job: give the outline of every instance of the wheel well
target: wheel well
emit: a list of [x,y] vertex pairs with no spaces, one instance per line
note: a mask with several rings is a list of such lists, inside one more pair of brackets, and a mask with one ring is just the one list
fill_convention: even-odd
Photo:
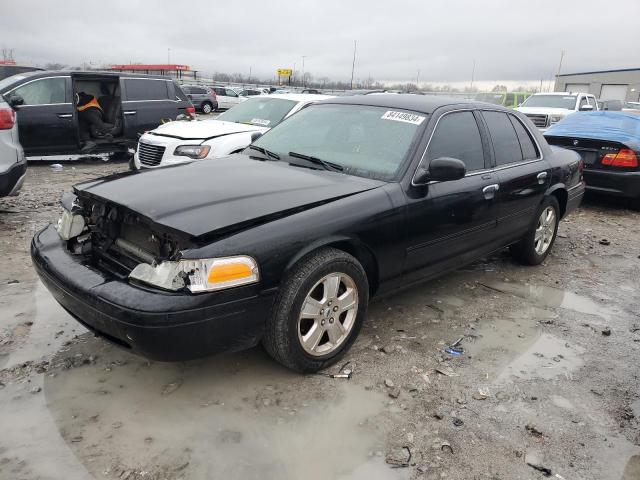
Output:
[[554,190],[551,194],[557,198],[559,204],[560,210],[560,218],[564,217],[566,210],[568,198],[568,194],[567,191],[561,188],[557,188],[559,189]]
[[366,246],[358,245],[348,241],[338,241],[323,246],[332,247],[343,251],[353,256],[360,262],[364,269],[368,279],[370,295],[373,295],[377,291],[379,283],[379,279],[378,264],[374,254]]

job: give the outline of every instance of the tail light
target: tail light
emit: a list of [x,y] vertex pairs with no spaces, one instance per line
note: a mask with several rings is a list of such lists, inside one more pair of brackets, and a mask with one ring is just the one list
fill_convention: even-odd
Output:
[[194,106],[188,106],[186,109],[186,113],[192,116],[193,117],[195,117],[196,111]]
[[15,112],[10,108],[0,108],[0,130],[5,130],[12,129],[15,123]]
[[638,159],[636,154],[633,150],[627,149],[622,149],[615,153],[609,153],[605,155],[601,161],[602,165],[625,168],[629,168],[638,167]]

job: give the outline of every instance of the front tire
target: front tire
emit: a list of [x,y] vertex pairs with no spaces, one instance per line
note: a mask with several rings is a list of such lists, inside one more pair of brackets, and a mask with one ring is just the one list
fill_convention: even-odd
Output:
[[211,103],[207,102],[206,102],[202,104],[202,112],[205,114],[210,114],[213,110],[213,106]]
[[302,372],[317,372],[337,362],[346,352],[356,339],[366,314],[369,296],[369,285],[365,271],[357,259],[343,251],[332,248],[322,248],[302,258],[293,268],[281,286],[270,318],[267,322],[263,343],[266,350],[275,360],[289,368]]
[[532,224],[528,232],[518,243],[511,245],[510,250],[513,257],[520,262],[527,265],[539,265],[547,258],[556,239],[559,220],[559,204],[556,196],[550,196],[545,198],[538,208]]

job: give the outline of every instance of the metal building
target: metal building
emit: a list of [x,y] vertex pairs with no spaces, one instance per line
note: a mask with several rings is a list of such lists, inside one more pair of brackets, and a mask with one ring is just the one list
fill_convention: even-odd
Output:
[[557,91],[585,92],[590,93],[602,100],[615,100],[636,102],[640,100],[640,68],[635,68],[631,69],[625,69],[585,72],[579,73],[563,74],[556,76],[556,80],[554,90]]

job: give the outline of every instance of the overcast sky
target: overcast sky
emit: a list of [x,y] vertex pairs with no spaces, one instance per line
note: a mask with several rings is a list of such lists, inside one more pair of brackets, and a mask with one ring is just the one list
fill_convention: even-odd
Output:
[[253,74],[263,78],[272,77],[276,68],[302,68],[302,55],[306,56],[305,69],[316,77],[349,81],[355,39],[357,43],[355,78],[388,81],[414,81],[419,69],[421,83],[469,84],[474,59],[476,84],[539,82],[542,77],[548,80],[556,73],[561,50],[566,50],[562,72],[640,67],[638,20],[640,16],[640,0],[547,0],[529,1],[507,0],[428,0],[380,2],[356,0],[292,0],[285,2],[270,0],[211,1],[59,0],[0,0],[0,46],[14,49],[14,57],[20,63],[43,64],[49,62],[77,65],[83,62],[104,63],[166,63],[169,47],[171,63],[187,64],[198,70],[248,74],[251,66]]

